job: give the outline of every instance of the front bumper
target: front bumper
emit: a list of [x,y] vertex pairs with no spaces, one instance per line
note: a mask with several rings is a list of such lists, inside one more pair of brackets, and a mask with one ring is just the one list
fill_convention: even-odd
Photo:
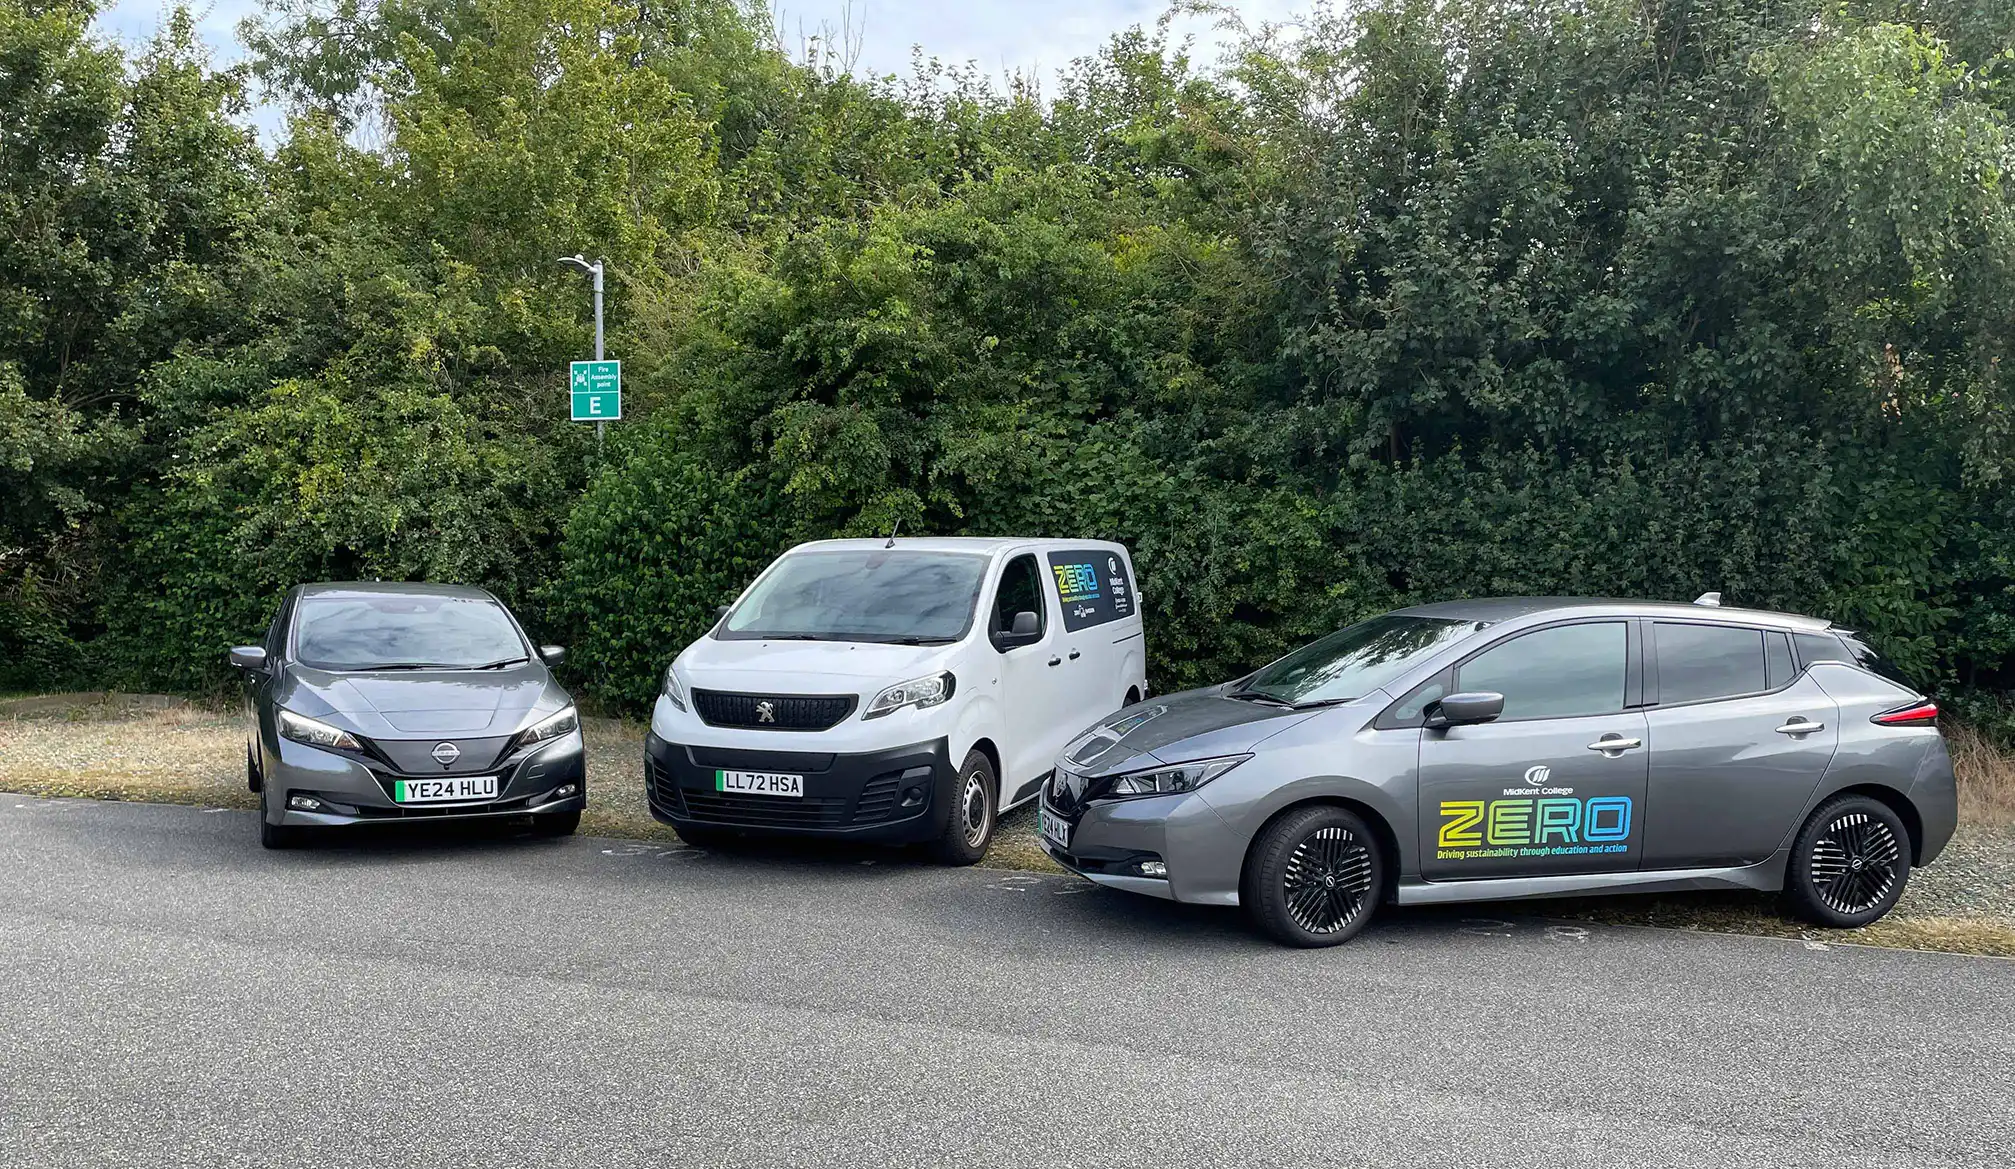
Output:
[[[1045,852],[1060,865],[1098,884],[1186,903],[1236,905],[1245,847],[1208,803],[1191,793],[1118,800],[1094,800],[1082,805],[1074,818],[1056,808],[1046,783],[1041,798],[1042,813],[1071,824],[1068,848],[1040,837]],[[1143,876],[1141,862],[1159,860],[1166,868],[1166,877]]]
[[[400,778],[436,778],[440,775],[408,775],[343,752],[328,751],[284,739],[269,745],[263,769],[266,819],[276,825],[302,827],[339,827],[363,824],[414,823],[469,820],[585,810],[586,804],[585,755],[578,730],[545,746],[504,762],[493,773],[501,778],[495,799],[441,804],[400,804],[391,797],[392,782]],[[298,795],[311,796],[323,805],[318,811],[304,811],[288,807],[291,798]]]
[[[892,844],[922,842],[942,833],[958,778],[944,739],[862,753],[794,752],[693,746],[669,742],[651,731],[645,741],[646,790],[653,817],[667,824],[710,830],[723,829],[773,835],[838,838]],[[804,797],[796,798],[720,792],[715,775],[720,769],[804,775]]]

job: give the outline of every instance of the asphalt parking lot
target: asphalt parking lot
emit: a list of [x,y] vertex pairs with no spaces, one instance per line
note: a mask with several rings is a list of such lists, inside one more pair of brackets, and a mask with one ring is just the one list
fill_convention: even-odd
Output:
[[1104,892],[1073,878],[917,865],[816,853],[712,854],[636,840],[393,836],[309,852],[263,853],[245,811],[0,795],[0,1165],[1229,1165],[1233,1164],[1522,1165],[1565,1157],[1578,1164],[1972,1166],[2005,1161],[2015,1108],[2006,1087],[2015,1045],[2015,964],[2005,960],[1451,913],[1393,915],[1338,951],[1286,952],[1249,937],[1234,915]]

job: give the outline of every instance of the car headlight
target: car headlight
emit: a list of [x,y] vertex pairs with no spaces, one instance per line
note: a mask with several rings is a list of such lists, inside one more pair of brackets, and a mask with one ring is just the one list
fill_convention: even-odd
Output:
[[512,749],[521,749],[557,738],[577,729],[579,722],[576,708],[570,705],[519,732],[513,742]]
[[1123,774],[1114,778],[1104,794],[1116,798],[1126,798],[1193,791],[1251,758],[1250,753],[1159,766]]
[[938,705],[948,700],[954,692],[955,680],[950,671],[913,679],[885,688],[868,703],[862,718],[876,718],[907,706],[914,706],[920,709]]
[[678,680],[672,667],[668,666],[665,672],[661,692],[675,708],[681,711],[689,711],[689,706],[683,686]]
[[277,711],[278,728],[282,737],[312,746],[353,750],[363,750],[357,738],[347,731],[285,709]]

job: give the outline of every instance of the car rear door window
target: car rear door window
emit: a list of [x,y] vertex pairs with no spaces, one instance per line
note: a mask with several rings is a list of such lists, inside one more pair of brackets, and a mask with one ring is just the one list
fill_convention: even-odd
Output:
[[1762,630],[1684,623],[1654,622],[1660,704],[1667,705],[1755,694],[1770,690]]
[[1625,623],[1612,621],[1556,626],[1520,635],[1490,648],[1460,666],[1457,689],[1467,692],[1495,692],[1504,695],[1503,720],[1586,716],[1620,712],[1624,709],[1627,656]]
[[1773,690],[1781,688],[1789,684],[1798,672],[1792,655],[1788,635],[1782,632],[1773,632],[1764,634],[1767,680],[1769,688]]

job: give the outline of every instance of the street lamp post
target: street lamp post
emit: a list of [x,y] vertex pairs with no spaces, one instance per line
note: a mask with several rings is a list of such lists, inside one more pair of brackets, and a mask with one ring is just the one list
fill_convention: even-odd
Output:
[[[600,259],[590,262],[581,255],[577,254],[571,257],[560,257],[557,262],[575,269],[592,277],[595,336],[595,361],[604,361],[603,296],[604,290],[604,262]],[[596,428],[598,453],[602,445],[604,422],[596,421]]]

